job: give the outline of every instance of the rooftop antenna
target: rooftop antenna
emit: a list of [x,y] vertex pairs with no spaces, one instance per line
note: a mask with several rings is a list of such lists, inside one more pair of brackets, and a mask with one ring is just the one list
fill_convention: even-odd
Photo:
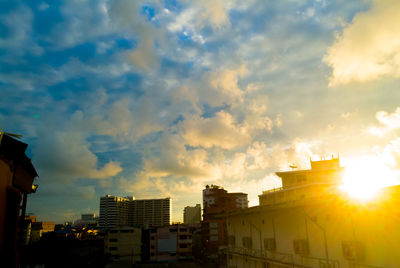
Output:
[[294,163],[290,164],[289,167],[293,170],[297,168],[297,165]]

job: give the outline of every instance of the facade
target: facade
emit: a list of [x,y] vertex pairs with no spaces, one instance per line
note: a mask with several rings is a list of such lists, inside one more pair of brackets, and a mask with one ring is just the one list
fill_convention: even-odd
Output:
[[127,227],[118,227],[107,231],[104,240],[104,250],[105,254],[110,256],[112,260],[117,261],[126,262],[132,264],[136,263],[141,261],[142,233],[141,228]]
[[389,268],[400,267],[399,246],[398,242],[400,238],[400,214],[395,212],[400,203],[400,186],[389,187],[381,191],[379,197],[366,203],[352,200],[337,188],[343,170],[340,166],[338,159],[311,162],[311,170],[302,170],[276,173],[282,178],[282,188],[274,191],[267,191],[260,195],[260,205],[243,210],[226,213],[225,218],[227,222],[228,246],[227,251],[227,267],[298,267],[361,268],[374,267]]
[[150,244],[149,242],[150,261],[173,261],[193,259],[193,237],[200,230],[201,224],[174,224],[176,225],[164,226],[153,229],[150,233]]
[[110,229],[121,226],[129,226],[128,215],[129,206],[129,202],[133,200],[133,197],[121,197],[115,196],[108,195],[100,198],[100,208],[99,227],[102,229]]
[[185,224],[189,224],[200,223],[201,221],[201,208],[200,204],[196,204],[196,206],[192,207],[188,206],[184,208],[183,218]]
[[49,232],[53,232],[55,228],[55,223],[53,222],[32,222],[31,225],[30,239],[30,243],[39,242],[43,234]]
[[121,197],[108,195],[100,198],[100,211],[99,224],[100,228],[105,230],[123,226],[134,226],[151,227],[167,225],[171,224],[171,211],[172,209],[171,198],[153,199],[146,199],[136,200],[132,197]]
[[172,207],[171,198],[167,197],[168,198],[154,199],[148,199],[134,200],[130,201],[129,212],[130,225],[134,226],[155,227],[159,226],[168,225],[172,224],[171,223],[171,217]]
[[85,227],[90,227],[92,228],[97,227],[99,218],[94,215],[96,214],[92,213],[87,213],[89,214],[82,214],[80,219],[75,222],[74,226]]
[[212,185],[211,186],[207,185],[203,192],[203,209],[202,234],[204,253],[207,256],[211,258],[220,258],[218,251],[220,247],[225,247],[227,244],[227,239],[226,220],[220,217],[221,214],[231,211],[247,208],[248,206],[247,194],[243,193],[229,193],[220,186]]

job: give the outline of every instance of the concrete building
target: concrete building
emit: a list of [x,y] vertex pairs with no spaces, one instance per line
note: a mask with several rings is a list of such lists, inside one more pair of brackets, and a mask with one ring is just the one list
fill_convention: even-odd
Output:
[[77,220],[74,225],[74,226],[81,227],[88,227],[92,228],[97,227],[99,219],[100,218],[96,217],[94,213],[89,213],[85,214],[81,214],[81,219]]
[[115,261],[131,264],[133,264],[141,261],[141,250],[142,244],[141,240],[142,238],[142,232],[141,228],[127,227],[118,227],[107,231],[104,240],[104,251],[106,255],[109,255],[112,260]]
[[114,228],[120,226],[134,226],[151,227],[167,225],[171,224],[171,211],[172,209],[171,198],[151,199],[147,199],[135,200],[134,197],[121,197],[108,195],[100,198],[100,211],[99,224],[100,228],[105,230]]
[[39,242],[44,233],[51,232],[53,232],[55,228],[55,223],[53,222],[32,222],[31,225],[30,239],[30,243]]
[[177,224],[173,225],[160,227],[155,228],[150,234],[150,261],[173,261],[193,259],[193,253],[192,249],[193,245],[193,235],[200,230],[201,226],[200,224]]
[[227,267],[322,267],[337,268],[374,267],[389,268],[400,267],[399,247],[400,231],[400,215],[393,210],[400,206],[400,185],[383,189],[378,198],[365,203],[352,200],[338,189],[343,171],[338,159],[327,160],[311,162],[311,170],[299,170],[276,173],[282,180],[282,188],[264,192],[259,196],[261,205],[238,211],[232,211],[225,214],[225,218],[227,222],[228,244],[227,250]]
[[133,197],[121,197],[115,196],[108,195],[100,198],[100,208],[99,227],[102,229],[111,229],[120,226],[129,226],[128,215],[129,201],[133,200]]
[[130,225],[135,226],[154,227],[166,225],[171,225],[171,219],[172,207],[171,198],[167,197],[168,198],[155,199],[151,199],[131,200],[129,204],[129,217]]
[[218,249],[227,245],[226,226],[226,220],[220,217],[220,215],[228,211],[230,211],[247,208],[248,206],[247,194],[243,193],[229,193],[220,186],[214,185],[207,185],[203,192],[203,209],[202,234],[204,253],[205,255],[215,259],[220,257],[218,254]]
[[183,218],[185,224],[189,224],[200,223],[201,221],[201,208],[200,204],[196,204],[196,206],[192,207],[188,206],[184,208]]

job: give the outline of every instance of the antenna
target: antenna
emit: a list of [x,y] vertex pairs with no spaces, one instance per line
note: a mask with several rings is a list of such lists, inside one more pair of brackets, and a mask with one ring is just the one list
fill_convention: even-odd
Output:
[[297,168],[297,165],[294,163],[290,164],[289,167],[293,170]]

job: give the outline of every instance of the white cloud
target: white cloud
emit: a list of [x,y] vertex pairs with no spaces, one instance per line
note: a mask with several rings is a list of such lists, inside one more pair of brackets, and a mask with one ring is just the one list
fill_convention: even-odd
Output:
[[251,139],[247,128],[237,123],[234,117],[226,111],[221,111],[211,118],[204,118],[197,115],[193,115],[188,117],[182,122],[178,126],[181,131],[181,133],[187,144],[194,146],[200,146],[206,148],[210,148],[215,146],[227,149],[232,149],[247,144]]
[[169,30],[174,32],[181,31],[185,30],[186,28],[194,32],[202,29],[207,25],[209,25],[215,29],[230,25],[229,14],[229,10],[233,5],[232,1],[218,0],[202,0],[193,2],[188,0],[189,6],[185,10],[176,17],[175,21],[169,24],[168,27]]
[[389,132],[400,128],[400,107],[398,107],[394,112],[390,114],[385,111],[378,111],[376,114],[376,118],[382,126],[378,127],[377,126],[373,126],[368,128],[368,132],[374,135],[378,136],[382,136]]
[[384,77],[400,77],[400,27],[397,26],[400,24],[400,2],[397,0],[373,0],[371,4],[371,10],[357,14],[353,19],[352,23],[348,25],[338,37],[332,46],[328,48],[324,60],[332,69],[332,74],[330,78],[330,86],[349,83],[354,81],[358,82],[362,82],[374,80]]
[[236,68],[227,68],[215,70],[208,72],[203,76],[201,88],[197,91],[201,101],[203,101],[212,106],[220,106],[226,104],[238,104],[243,101],[244,91],[240,88],[238,83],[240,78],[241,78],[246,74],[247,70],[245,65],[241,65],[240,67]]

